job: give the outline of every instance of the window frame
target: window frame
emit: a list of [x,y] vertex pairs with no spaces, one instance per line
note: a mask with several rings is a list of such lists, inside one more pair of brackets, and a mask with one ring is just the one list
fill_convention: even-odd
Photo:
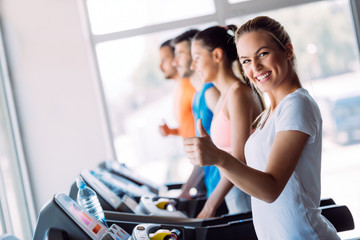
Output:
[[[6,58],[5,45],[3,39],[2,27],[0,24],[0,97],[2,97],[4,102],[4,115],[6,119],[9,131],[9,142],[11,154],[11,158],[9,162],[13,169],[17,170],[17,174],[14,177],[16,182],[19,183],[19,188],[15,192],[20,192],[21,196],[16,196],[24,199],[22,203],[21,209],[25,209],[26,212],[21,212],[23,221],[28,223],[28,227],[23,224],[23,235],[25,236],[32,237],[36,224],[36,216],[35,207],[30,184],[30,179],[28,173],[22,140],[20,132],[14,98]],[[12,224],[12,213],[8,203],[6,189],[3,185],[4,183],[3,174],[1,173],[2,169],[0,167],[0,184],[1,188],[0,197],[0,220],[2,223],[2,229],[5,233],[14,234],[14,227]]]
[[[86,16],[85,20],[90,38],[92,55],[95,60],[93,61],[97,62],[96,48],[97,44],[116,40],[144,35],[152,34],[173,29],[189,27],[196,25],[206,24],[210,22],[216,22],[220,25],[226,25],[226,20],[244,15],[253,15],[262,12],[279,9],[308,4],[328,0],[304,0],[300,1],[296,0],[290,0],[286,1],[280,0],[254,0],[231,4],[226,0],[214,0],[215,13],[198,17],[190,18],[158,24],[105,34],[96,35],[91,32],[89,16],[87,12],[86,0],[79,0],[82,4],[82,9]],[[350,10],[355,36],[358,57],[360,58],[360,1],[356,0],[347,0]],[[104,98],[100,100],[104,103],[104,105],[107,110],[106,101],[106,97],[100,72],[99,65],[95,63],[94,67],[97,72],[98,79],[98,83],[103,92],[101,94]],[[109,112],[105,112],[109,127],[110,135],[114,135],[111,131],[111,123],[109,120]],[[113,144],[111,148],[115,149],[115,144]]]
[[349,0],[350,10],[352,12],[353,24],[354,29],[356,37],[356,39],[358,50],[358,56],[360,59],[360,2],[356,0]]
[[[87,0],[79,0],[80,10],[86,31],[86,34],[90,37],[91,49],[91,58],[97,77],[97,83],[107,126],[108,137],[109,136],[113,142],[114,138],[111,128],[111,124],[107,102],[96,52],[96,45],[100,43],[143,35],[179,28],[188,27],[195,25],[205,24],[209,22],[216,22],[221,25],[225,25],[226,19],[234,18],[244,13],[247,15],[255,14],[261,12],[317,2],[326,0],[304,0],[300,1],[296,0],[289,0],[284,2],[283,0],[270,0],[266,1],[262,0],[254,0],[230,4],[227,0],[214,0],[215,13],[197,17],[157,24],[110,33],[97,35],[92,33],[91,28],[91,23],[87,9]],[[349,4],[351,9],[358,49],[360,54],[360,4],[355,0],[349,0]],[[115,144],[112,144],[112,148],[113,156],[117,159]]]
[[[132,37],[139,35],[143,35],[169,30],[175,28],[179,28],[188,26],[205,24],[209,22],[217,22],[221,25],[225,24],[225,19],[236,17],[244,13],[247,15],[265,11],[283,8],[315,2],[323,0],[304,0],[300,1],[296,0],[289,0],[285,2],[281,0],[271,0],[267,1],[261,0],[254,0],[231,4],[223,0],[214,0],[215,13],[186,19],[157,24],[150,25],[138,28],[131,29],[104,34],[94,34],[90,31],[90,35],[94,48],[97,43],[116,40],[118,39]],[[83,5],[82,8],[85,14],[87,26],[91,25],[88,12],[87,11],[87,0],[82,0]]]

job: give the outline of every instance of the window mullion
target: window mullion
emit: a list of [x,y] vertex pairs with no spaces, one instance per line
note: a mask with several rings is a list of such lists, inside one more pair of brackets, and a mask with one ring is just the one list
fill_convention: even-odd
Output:
[[[15,180],[20,182],[19,191],[21,191],[22,196],[18,196],[19,198],[23,196],[25,198],[24,205],[25,203],[26,213],[23,217],[24,219],[26,218],[31,229],[29,229],[31,235],[35,228],[36,222],[35,204],[34,204],[29,178],[28,171],[23,150],[23,146],[16,113],[14,99],[12,94],[12,90],[7,69],[5,51],[2,32],[0,28],[0,54],[0,58],[1,80],[1,84],[0,88],[4,99],[5,105],[5,114],[9,122],[9,126],[11,134],[9,138],[11,142],[12,151],[14,151],[13,155],[14,159],[11,163],[14,169],[18,169],[19,179]],[[10,212],[2,212],[6,217],[11,218]],[[7,204],[5,202],[7,211],[8,211]],[[6,198],[6,195],[2,195],[2,197]],[[13,222],[8,220],[7,218],[7,222]],[[0,199],[4,201],[6,200]],[[10,214],[7,216],[5,215]]]
[[228,2],[223,0],[214,0],[214,4],[216,12],[217,20],[218,24],[223,26],[227,23],[225,21],[227,17],[226,6],[227,4],[228,6]]
[[300,5],[308,3],[316,2],[317,1],[322,1],[320,0],[304,0],[300,1],[296,0],[289,0],[285,1],[281,0],[271,0],[267,1],[261,0],[250,0],[252,1],[247,1],[238,3],[230,4],[229,5],[227,1],[226,0],[227,4],[224,4],[225,9],[227,18],[232,18],[237,17],[254,14],[261,12],[284,8],[292,6]]
[[[353,21],[355,34],[356,36],[358,51],[359,53],[360,51],[360,2],[357,0],[350,0],[350,6],[352,14]],[[358,54],[358,57],[360,57],[360,54]]]
[[7,203],[6,194],[6,189],[4,185],[4,180],[3,178],[4,174],[2,173],[2,169],[0,165],[0,219],[2,230],[3,228],[4,233],[8,233],[8,232],[12,233],[13,231],[12,222],[10,218],[11,214],[10,216],[9,208]]

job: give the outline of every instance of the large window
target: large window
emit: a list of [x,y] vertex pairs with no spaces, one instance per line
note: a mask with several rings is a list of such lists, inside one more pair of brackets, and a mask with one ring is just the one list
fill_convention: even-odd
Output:
[[[171,126],[175,127],[179,124],[175,120],[173,109],[174,82],[170,80],[165,80],[159,69],[159,62],[158,57],[160,43],[182,32],[187,28],[181,28],[147,35],[125,38],[97,44],[96,49],[101,77],[102,77],[113,134],[115,137],[114,142],[118,159],[141,172],[156,182],[184,181],[191,170],[191,166],[183,156],[181,137],[169,137],[165,138],[161,136],[158,127],[164,119]],[[194,26],[200,29],[205,26]],[[169,168],[169,172],[162,170]]]
[[0,235],[7,233],[15,235],[18,239],[31,239],[35,221],[35,213],[26,170],[25,162],[23,156],[21,142],[19,133],[19,129],[17,125],[15,110],[8,75],[1,33],[0,30]]
[[158,127],[163,118],[172,125],[176,125],[173,112],[171,111],[173,103],[172,99],[173,81],[164,79],[158,69],[159,63],[157,59],[159,42],[164,41],[172,35],[180,32],[175,30],[170,32],[125,38],[113,41],[101,43],[96,46],[96,51],[106,97],[113,134],[118,159],[140,172],[147,171],[149,176],[153,174],[152,179],[156,182],[161,182],[179,179],[178,173],[173,173],[171,178],[167,178],[167,172],[159,169],[169,168],[171,163],[175,165],[182,155],[179,151],[181,143],[177,137],[164,138],[159,134]]
[[[156,1],[164,4],[160,7],[151,9],[151,13],[146,13],[146,19],[133,15],[126,21],[121,21],[124,26],[110,28],[110,24],[102,28],[97,22],[101,18],[100,9],[104,15],[116,13],[120,3],[110,6],[112,12],[108,12],[103,5],[94,10],[94,2],[103,3],[89,0],[87,5],[93,33],[92,37],[107,102],[118,160],[133,166],[142,174],[158,182],[185,180],[191,167],[182,154],[181,140],[177,138],[163,138],[159,135],[157,127],[163,118],[176,126],[172,109],[172,82],[165,81],[158,67],[159,62],[158,47],[164,41],[192,27],[202,28],[215,24],[234,24],[239,25],[258,15],[267,15],[276,19],[285,26],[292,39],[297,59],[297,69],[302,82],[318,102],[322,112],[324,136],[323,143],[322,182],[322,198],[331,197],[339,204],[344,204],[349,207],[355,220],[355,226],[360,225],[360,189],[353,184],[359,182],[360,162],[358,158],[360,151],[360,69],[358,49],[349,1],[345,0],[313,1],[294,1],[262,0],[191,1],[189,11],[180,10],[179,5],[172,7],[165,1]],[[356,229],[340,235],[345,238],[360,236],[360,230]]]
[[94,34],[102,34],[137,28],[156,24],[165,23],[177,20],[211,14],[215,12],[214,2],[211,0],[197,0],[196,2],[191,0],[173,0],[169,1],[149,0],[139,0],[135,1],[131,0],[124,0],[120,1],[116,0],[106,0],[104,1],[92,0],[87,1],[91,23],[91,27]]
[[[360,67],[355,34],[348,1],[324,1],[304,5],[260,13],[256,15],[266,15],[274,18],[284,25],[292,39],[297,60],[297,69],[304,87],[309,90],[318,103],[322,112],[323,122],[322,186],[322,198],[331,197],[339,204],[346,204],[352,213],[355,220],[355,226],[360,223],[360,208],[359,204],[360,194],[360,189],[356,187],[351,187],[352,183],[360,181],[359,171],[360,167],[359,157],[360,153]],[[238,18],[233,18],[226,21],[240,25],[255,15]],[[341,234],[342,237],[352,237],[359,236],[359,230]]]

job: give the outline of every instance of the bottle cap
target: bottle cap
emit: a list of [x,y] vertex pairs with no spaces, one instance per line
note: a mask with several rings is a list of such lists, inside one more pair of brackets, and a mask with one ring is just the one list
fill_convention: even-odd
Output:
[[81,176],[78,176],[76,179],[76,184],[79,189],[84,189],[86,185]]

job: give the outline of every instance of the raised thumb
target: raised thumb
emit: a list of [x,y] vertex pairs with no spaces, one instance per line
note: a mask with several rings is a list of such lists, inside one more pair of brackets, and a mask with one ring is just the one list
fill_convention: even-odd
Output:
[[200,137],[209,137],[208,133],[207,133],[202,124],[202,119],[199,119],[197,122],[197,128],[200,135]]

